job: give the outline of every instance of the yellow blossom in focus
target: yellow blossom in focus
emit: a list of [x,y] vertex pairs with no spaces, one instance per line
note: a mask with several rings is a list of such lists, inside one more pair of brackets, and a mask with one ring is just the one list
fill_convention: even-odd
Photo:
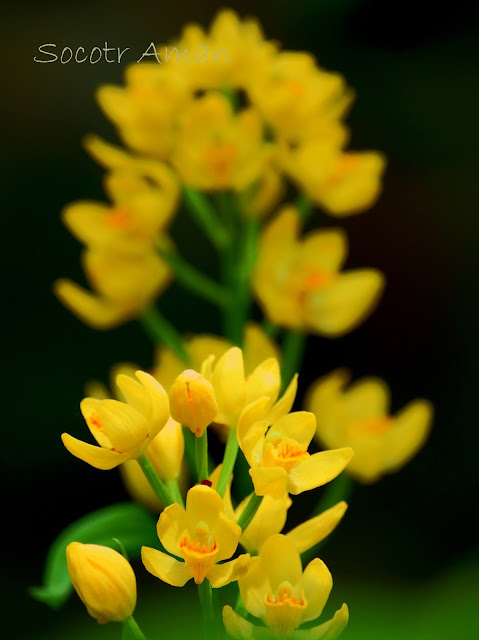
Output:
[[169,419],[169,410],[168,397],[162,386],[150,375],[142,371],[136,371],[139,382],[128,376],[120,374],[117,378],[117,384],[126,399],[126,403],[109,399],[85,398],[80,405],[81,412],[92,434],[99,446],[92,445],[77,439],[66,433],[61,434],[63,443],[70,453],[76,457],[99,469],[111,469],[130,459],[136,459],[144,453],[148,445],[163,428]]
[[193,370],[189,369],[182,372],[176,379],[169,391],[170,409],[172,416],[182,424],[188,427],[197,437],[201,437],[208,426],[216,418],[218,411],[218,406],[216,402],[214,389],[211,383],[200,374]]
[[[280,353],[276,344],[261,328],[258,324],[251,322],[244,327],[243,352],[245,375],[249,376],[260,363],[269,358],[274,358],[279,361]],[[212,354],[217,360],[233,346],[225,337],[205,334],[201,335],[185,336],[184,341],[185,347],[189,357],[188,363],[192,369],[199,371],[204,361]],[[176,378],[184,369],[185,363],[166,345],[160,345],[156,350],[152,374],[162,385],[166,389],[170,388]]]
[[[182,426],[171,417],[158,435],[151,441],[146,450],[146,454],[161,480],[165,483],[171,480],[178,480],[181,489],[185,489],[187,477],[187,469],[184,463],[184,439]],[[133,498],[158,514],[163,506],[150,485],[136,460],[129,460],[120,466],[121,475],[127,490]]]
[[[288,510],[292,503],[288,494],[284,493],[278,500],[266,495],[247,527],[242,533],[240,543],[251,555],[257,555],[259,550],[269,537],[282,532],[286,522]],[[331,533],[341,520],[347,508],[347,504],[343,501],[320,514],[304,522],[288,532],[286,536],[294,545],[297,551],[301,553],[313,547]],[[227,487],[224,495],[225,515],[234,521],[238,521],[252,495],[247,496],[235,509],[231,499],[230,482]],[[210,476],[212,487],[216,488],[222,465],[219,465]]]
[[132,615],[136,605],[136,581],[134,573],[128,561],[119,553],[108,547],[91,544],[82,544],[78,542],[71,542],[66,549],[66,556],[68,569],[73,585],[89,614],[101,624],[109,622],[121,622]]
[[253,289],[264,312],[271,322],[291,329],[309,331],[330,337],[340,336],[356,327],[373,309],[383,289],[385,277],[376,269],[358,269],[342,272],[341,267],[347,255],[347,245],[344,233],[337,229],[310,232],[303,240],[298,239],[300,227],[300,217],[298,211],[292,207],[285,207],[265,229],[260,242],[258,258],[253,276]]
[[316,420],[314,414],[305,411],[289,413],[294,400],[296,387],[294,379],[284,395],[289,397],[288,402],[280,402],[270,410],[270,399],[262,397],[247,406],[238,420],[237,432],[238,442],[251,468],[249,472],[253,482],[256,495],[261,496],[269,495],[275,499],[281,499],[286,492],[296,495],[328,483],[340,474],[349,462],[353,454],[352,450],[347,447],[309,454],[308,447],[316,431]]
[[376,481],[384,474],[396,471],[410,460],[424,444],[430,430],[433,416],[433,407],[428,400],[418,399],[411,402],[394,416],[390,415],[390,392],[385,382],[377,378],[364,378],[346,388],[350,377],[347,371],[337,370],[314,383],[307,394],[307,407],[317,415],[317,441],[326,447],[349,446],[354,450],[354,458],[346,471],[358,480],[367,483]]
[[166,550],[175,557],[148,547],[142,547],[142,559],[146,569],[161,580],[173,586],[181,587],[192,578],[199,585],[206,577],[214,588],[222,587],[237,579],[247,571],[250,558],[248,553],[228,562],[220,562],[228,559],[235,553],[241,532],[240,527],[225,515],[223,501],[216,491],[205,485],[195,485],[187,494],[186,509],[176,503],[167,507],[159,517],[157,528],[158,537]]
[[95,293],[90,292],[68,279],[58,279],[54,285],[54,292],[63,304],[86,324],[97,329],[108,329],[119,325],[140,315],[168,285],[171,277],[171,269],[157,254],[153,249],[137,255],[121,254],[95,249],[88,249],[83,254],[83,263],[85,271]]
[[105,115],[113,122],[126,145],[135,151],[150,157],[160,159],[167,159],[176,142],[178,114],[184,109],[193,96],[186,78],[172,66],[155,61],[136,63],[128,66],[125,75],[126,86],[103,85],[97,92],[97,99]]
[[227,426],[231,429],[235,429],[245,411],[260,398],[266,411],[276,412],[275,407],[287,405],[290,409],[292,405],[291,390],[293,386],[295,394],[296,378],[280,400],[275,404],[280,390],[281,380],[278,362],[275,358],[269,358],[261,363],[246,377],[242,349],[233,346],[216,361],[212,355],[204,361],[202,368],[202,373],[213,385],[218,406],[218,414],[215,420],[216,423]]
[[238,580],[242,601],[248,613],[260,619],[266,625],[266,629],[252,624],[241,617],[228,606],[223,609],[223,619],[228,633],[234,638],[248,640],[252,639],[271,640],[275,638],[287,638],[291,640],[332,640],[339,637],[348,622],[348,608],[344,604],[331,620],[319,626],[303,630],[297,629],[301,624],[315,619],[320,616],[327,601],[332,587],[332,577],[325,564],[318,557],[309,563],[303,572],[300,555],[292,543],[285,536],[278,534],[269,538],[260,549],[259,556],[251,559],[248,574]]
[[258,109],[265,120],[274,130],[279,137],[294,140],[308,128],[324,121],[328,122],[341,116],[351,101],[351,94],[347,89],[342,75],[326,72],[318,67],[313,56],[309,53],[284,51],[271,58],[270,64],[260,67],[256,73],[251,75],[248,90],[252,102]]
[[154,245],[160,231],[165,228],[174,212],[174,204],[169,193],[165,194],[160,188],[151,185],[142,177],[125,170],[117,170],[108,174],[105,181],[105,188],[113,204],[109,206],[98,202],[88,201],[75,202],[67,206],[63,213],[63,219],[67,227],[77,238],[88,246],[108,251],[128,254],[148,251]]
[[216,92],[210,92],[197,99],[182,111],[177,142],[171,156],[171,162],[178,172],[182,180],[187,186],[206,191],[230,189],[241,191],[260,178],[266,170],[270,156],[268,144],[264,142],[262,125],[258,114],[251,108],[235,113],[228,99]]
[[258,69],[268,64],[270,59],[274,56],[277,48],[275,44],[264,40],[261,28],[257,21],[251,18],[241,20],[234,11],[227,9],[218,12],[208,33],[197,24],[187,25],[183,30],[180,38],[171,46],[159,48],[160,58],[165,65],[174,65],[187,79],[193,89],[227,89],[243,87],[248,84],[252,75],[258,74]]

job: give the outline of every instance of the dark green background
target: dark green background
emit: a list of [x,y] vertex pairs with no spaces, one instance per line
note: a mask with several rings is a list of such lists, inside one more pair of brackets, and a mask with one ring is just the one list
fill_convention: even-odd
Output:
[[[336,578],[330,606],[348,602],[352,614],[347,639],[473,640],[479,636],[477,526],[474,521],[477,504],[477,350],[478,134],[477,120],[479,112],[477,26],[470,4],[457,1],[444,8],[435,3],[338,0],[265,1],[234,3],[234,9],[260,17],[267,35],[280,40],[285,48],[311,50],[326,69],[341,71],[358,94],[350,119],[353,148],[384,150],[389,160],[383,195],[371,212],[343,221],[351,242],[349,266],[375,266],[387,273],[388,285],[379,309],[362,327],[342,340],[311,339],[302,376],[302,391],[309,381],[339,365],[351,366],[356,375],[374,374],[384,377],[392,386],[394,410],[418,395],[432,399],[438,412],[428,445],[405,470],[371,487],[358,487],[346,519],[322,555]],[[114,141],[114,131],[96,107],[92,92],[102,82],[120,82],[123,68],[116,64],[37,64],[32,60],[40,44],[50,42],[62,46],[128,46],[141,53],[151,41],[166,42],[188,20],[208,22],[222,2],[120,2],[25,2],[12,5],[3,17],[3,92],[1,124],[5,130],[2,162],[4,241],[1,254],[4,278],[3,315],[4,384],[2,457],[4,510],[8,513],[3,526],[4,602],[7,608],[1,624],[12,627],[5,637],[27,639],[118,638],[116,625],[97,628],[75,597],[59,615],[26,598],[26,586],[40,583],[44,555],[52,539],[64,526],[88,511],[126,497],[115,471],[103,474],[71,458],[60,443],[60,432],[82,433],[78,406],[86,379],[106,377],[111,363],[130,359],[147,368],[152,363],[152,347],[136,322],[107,333],[92,332],[67,312],[52,296],[51,284],[59,275],[81,280],[78,245],[60,224],[59,212],[67,202],[82,198],[102,198],[101,172],[79,146],[83,134],[95,131]],[[164,588],[136,565],[140,581],[139,619],[155,638],[182,637],[196,612],[195,592]],[[160,300],[160,307],[181,330],[218,331],[218,320],[208,307],[174,287]],[[213,253],[184,216],[174,224],[175,239],[192,261],[214,274],[216,267]],[[308,496],[298,498],[293,520],[307,513]],[[314,223],[332,225],[335,221],[317,213]],[[152,617],[164,604],[162,627]]]

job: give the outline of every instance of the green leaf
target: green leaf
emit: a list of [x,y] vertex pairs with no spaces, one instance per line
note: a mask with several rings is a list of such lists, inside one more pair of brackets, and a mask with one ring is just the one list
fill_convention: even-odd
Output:
[[73,589],[67,567],[65,549],[70,542],[92,543],[111,547],[117,550],[118,546],[114,538],[120,538],[124,548],[132,558],[139,558],[141,546],[145,545],[154,547],[158,545],[155,526],[156,518],[142,507],[132,501],[109,506],[91,513],[85,516],[68,526],[55,540],[48,551],[44,573],[43,586],[30,588],[29,592],[32,597],[47,604],[53,608],[59,608],[67,600]]

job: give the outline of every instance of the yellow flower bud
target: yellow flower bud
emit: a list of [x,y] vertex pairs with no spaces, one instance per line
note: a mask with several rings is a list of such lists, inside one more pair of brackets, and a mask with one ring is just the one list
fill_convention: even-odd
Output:
[[101,624],[108,622],[120,622],[131,616],[136,606],[136,581],[134,573],[128,561],[119,553],[108,547],[91,544],[82,544],[78,542],[72,542],[67,546],[66,553],[68,569],[73,585],[89,614]]
[[177,377],[169,392],[170,408],[171,414],[174,419],[186,426],[198,437],[202,436],[207,426],[216,418],[218,411],[218,407],[213,386],[205,377],[193,370],[190,369],[185,371]]

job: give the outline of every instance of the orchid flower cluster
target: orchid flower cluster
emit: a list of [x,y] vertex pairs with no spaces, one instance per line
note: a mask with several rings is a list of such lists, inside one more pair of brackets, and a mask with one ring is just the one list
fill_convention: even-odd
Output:
[[[113,366],[111,390],[92,382],[80,408],[95,445],[64,433],[61,438],[69,453],[99,470],[121,467],[122,478],[133,498],[158,515],[156,543],[149,535],[133,543],[124,531],[126,516],[109,517],[110,532],[99,512],[70,532],[56,548],[57,574],[65,563],[66,591],[73,585],[90,614],[100,622],[122,622],[123,638],[146,638],[135,620],[136,580],[126,554],[140,555],[145,569],[165,583],[179,589],[192,579],[198,588],[206,638],[333,640],[347,627],[348,609],[344,604],[328,622],[319,619],[332,589],[332,575],[316,551],[345,515],[347,489],[354,480],[368,484],[404,465],[425,442],[433,417],[430,402],[416,399],[396,415],[390,415],[388,387],[381,379],[368,378],[349,384],[350,374],[341,368],[318,379],[306,394],[304,411],[294,407],[307,334],[336,338],[354,329],[372,312],[382,293],[385,278],[375,267],[344,269],[348,251],[346,234],[339,228],[315,229],[303,234],[315,206],[336,219],[366,211],[378,197],[385,160],[379,152],[346,150],[349,135],[344,119],[353,95],[341,75],[323,70],[311,54],[281,50],[277,42],[266,40],[256,20],[242,20],[231,10],[222,10],[207,31],[192,23],[171,46],[158,48],[169,57],[127,67],[124,86],[102,86],[96,94],[101,108],[114,124],[125,149],[90,135],[84,143],[89,153],[106,169],[105,188],[109,203],[86,201],[71,203],[62,214],[65,224],[84,246],[82,261],[91,291],[63,278],[55,283],[56,295],[78,318],[95,329],[109,329],[136,318],[155,342],[154,362],[148,372],[128,364]],[[209,301],[220,314],[224,335],[181,335],[160,311],[162,294],[172,282]],[[211,243],[219,262],[220,281],[206,275],[182,254],[168,229],[175,215],[187,215]],[[307,491],[313,496],[311,517],[291,530],[286,523],[293,496]],[[39,587],[37,597],[49,600]],[[141,526],[139,517],[127,525]],[[222,460],[213,456],[221,448]]]

